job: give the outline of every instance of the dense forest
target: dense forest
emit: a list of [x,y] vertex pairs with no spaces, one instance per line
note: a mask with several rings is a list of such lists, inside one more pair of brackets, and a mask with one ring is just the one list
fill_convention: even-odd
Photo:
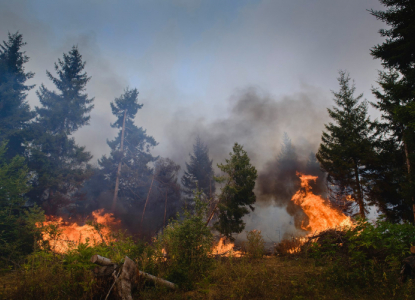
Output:
[[[401,300],[414,292],[412,285],[397,287],[392,279],[398,272],[400,261],[409,254],[409,247],[415,245],[415,71],[415,3],[410,0],[380,0],[386,10],[372,10],[367,13],[384,22],[386,28],[378,31],[385,41],[369,50],[373,58],[381,61],[383,69],[379,71],[377,86],[371,90],[377,101],[368,102],[358,93],[351,75],[345,69],[338,72],[338,90],[332,91],[333,105],[327,109],[330,120],[325,126],[317,153],[311,150],[308,159],[303,159],[286,133],[281,144],[280,151],[263,169],[257,170],[243,146],[236,141],[225,162],[213,161],[203,134],[196,138],[185,165],[181,166],[170,158],[154,155],[154,149],[160,143],[145,128],[137,126],[136,117],[147,108],[140,104],[139,89],[128,87],[107,106],[115,118],[111,126],[119,132],[107,142],[110,154],[101,156],[96,165],[91,164],[92,156],[86,147],[77,143],[73,135],[81,128],[89,125],[95,97],[87,92],[91,74],[79,48],[74,46],[57,59],[53,70],[46,70],[48,85],[33,86],[27,83],[35,74],[26,68],[31,55],[25,51],[25,37],[21,32],[8,33],[0,47],[0,265],[7,277],[9,270],[23,273],[30,269],[18,290],[0,291],[5,297],[35,299],[64,299],[98,298],[108,292],[108,282],[92,279],[90,257],[99,254],[120,262],[126,255],[135,260],[139,268],[178,284],[181,290],[172,294],[144,283],[139,288],[149,297],[186,297],[179,293],[197,290],[200,295],[189,295],[200,300],[217,280],[226,281],[228,277],[243,285],[239,275],[230,274],[228,263],[236,274],[246,274],[248,282],[250,270],[264,274],[274,268],[258,261],[265,253],[261,231],[251,231],[241,246],[249,260],[244,260],[237,266],[232,265],[232,258],[215,265],[212,250],[218,239],[232,241],[245,230],[245,218],[259,201],[285,208],[293,219],[299,235],[309,237],[309,243],[291,237],[271,250],[278,255],[296,256],[308,271],[310,254],[317,267],[322,257],[339,263],[326,268],[327,287],[308,282],[306,286],[317,286],[316,290],[301,289],[295,284],[286,292],[287,298],[295,299],[295,289],[300,297],[320,297],[332,285],[340,287],[338,297],[356,297],[345,283],[356,285],[353,290],[363,298],[373,292],[369,287],[382,281],[385,299],[396,294]],[[308,213],[305,206],[292,199],[302,189],[305,196],[312,192],[322,203],[354,224],[347,229],[337,231],[328,225],[324,232],[331,234],[310,237],[316,217]],[[80,240],[58,256],[52,240],[65,240],[63,228],[71,224],[88,225],[99,233],[101,241]],[[233,287],[233,296],[218,288],[212,299],[223,299],[238,295],[245,299],[269,297],[268,292],[257,290],[258,282],[251,278],[246,292]],[[48,280],[47,266],[64,275],[53,286],[33,291],[37,281],[27,278],[34,272],[39,272],[39,277]],[[105,226],[91,217],[98,211],[110,215],[116,225],[106,234]],[[381,212],[377,225],[367,222],[370,207]],[[35,90],[40,106],[30,107],[27,98],[29,90]],[[373,120],[368,113],[369,106],[378,111],[382,118]],[[276,283],[257,275],[272,290]],[[304,184],[302,174],[310,175],[309,187]],[[362,274],[355,271],[361,264],[367,267]],[[293,270],[301,267],[291,264]]]

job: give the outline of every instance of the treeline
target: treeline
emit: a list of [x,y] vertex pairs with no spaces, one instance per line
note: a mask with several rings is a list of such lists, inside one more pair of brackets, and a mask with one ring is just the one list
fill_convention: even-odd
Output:
[[194,190],[200,190],[204,199],[213,198],[215,191],[212,162],[209,158],[208,149],[201,140],[197,139],[184,175],[181,180],[185,197],[182,196],[178,175],[180,167],[172,159],[153,156],[152,150],[158,143],[145,129],[136,125],[133,120],[143,105],[138,103],[139,95],[137,89],[127,89],[109,105],[116,120],[111,126],[119,130],[115,138],[106,142],[112,151],[98,160],[98,166],[91,165],[92,154],[75,142],[73,135],[78,129],[89,124],[94,99],[85,92],[91,78],[85,70],[86,63],[75,45],[56,62],[54,71],[45,71],[54,88],[50,89],[43,84],[35,91],[41,105],[32,110],[27,101],[28,92],[35,87],[26,82],[36,75],[25,68],[29,58],[23,49],[25,44],[21,33],[9,34],[0,47],[0,236],[0,251],[3,258],[22,251],[29,254],[33,246],[35,223],[44,220],[45,215],[58,215],[74,219],[87,217],[94,209],[105,208],[123,220],[123,225],[133,233],[139,233],[143,236],[153,236],[186,204],[191,209]]

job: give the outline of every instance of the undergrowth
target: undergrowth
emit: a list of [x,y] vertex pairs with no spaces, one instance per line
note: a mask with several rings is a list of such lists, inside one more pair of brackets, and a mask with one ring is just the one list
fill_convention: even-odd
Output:
[[[96,244],[82,243],[64,254],[58,254],[46,249],[36,251],[27,257],[18,270],[8,273],[0,278],[0,298],[7,299],[104,299],[112,283],[112,279],[94,277],[91,270],[96,266],[89,261],[92,255],[97,254],[107,257],[118,263],[122,263],[126,255],[136,262],[140,270],[165,278],[179,285],[179,289],[173,292],[156,285],[148,283],[141,283],[135,298],[152,299],[352,299],[412,299],[415,292],[415,286],[413,278],[404,283],[399,282],[399,270],[402,259],[410,255],[409,249],[415,242],[415,228],[410,224],[392,224],[385,222],[370,223],[358,222],[356,227],[345,230],[328,230],[314,237],[300,247],[301,251],[293,255],[263,257],[263,240],[259,231],[248,232],[248,240],[245,244],[247,255],[243,257],[224,257],[220,258],[209,255],[212,245],[212,237],[203,220],[202,212],[194,214],[188,213],[174,222],[151,244],[144,244],[120,233],[115,234],[111,241]],[[290,241],[296,248],[299,242]],[[289,243],[285,243],[284,247],[288,248]]]

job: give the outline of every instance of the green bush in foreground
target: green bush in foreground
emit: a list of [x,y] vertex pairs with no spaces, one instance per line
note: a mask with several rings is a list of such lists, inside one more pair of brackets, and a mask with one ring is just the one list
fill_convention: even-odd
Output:
[[213,240],[213,236],[210,230],[206,225],[205,219],[207,204],[200,201],[200,193],[195,195],[195,213],[193,214],[188,211],[185,212],[183,217],[178,216],[177,220],[173,220],[165,229],[163,233],[158,237],[156,246],[160,254],[164,250],[167,255],[164,265],[164,271],[166,278],[183,287],[187,288],[191,288],[194,283],[211,265],[212,259],[210,256],[212,250]]
[[265,242],[263,238],[260,230],[254,230],[247,232],[247,242],[244,243],[245,249],[247,253],[248,257],[256,259],[262,258],[265,252],[264,246]]
[[317,264],[329,266],[326,272],[328,282],[339,284],[340,283],[349,289],[371,287],[386,287],[394,289],[398,289],[399,273],[402,259],[410,255],[410,247],[415,244],[415,227],[409,223],[401,224],[394,224],[383,221],[379,221],[373,224],[367,222],[359,221],[356,227],[350,228],[344,232],[332,231],[314,241],[308,251],[311,257],[315,258]]

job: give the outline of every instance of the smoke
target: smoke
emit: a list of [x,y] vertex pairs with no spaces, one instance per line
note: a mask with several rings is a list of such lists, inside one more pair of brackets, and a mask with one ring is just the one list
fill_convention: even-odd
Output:
[[[197,136],[208,146],[210,157],[214,160],[214,164],[223,163],[235,142],[243,145],[249,156],[252,164],[258,169],[258,177],[255,191],[257,198],[256,210],[245,217],[246,230],[260,229],[268,241],[275,241],[287,234],[294,234],[305,217],[300,208],[294,206],[290,200],[299,187],[299,180],[295,172],[304,172],[320,176],[319,180],[312,190],[317,193],[322,193],[324,189],[324,180],[314,156],[320,142],[321,134],[328,117],[326,108],[330,100],[327,94],[315,87],[304,86],[302,92],[287,96],[276,97],[257,87],[250,87],[238,90],[228,99],[228,110],[225,117],[210,122],[201,117],[195,118],[187,115],[185,110],[178,113],[166,127],[167,147],[163,150],[175,161],[181,165],[188,160],[188,155]],[[285,132],[290,140],[292,150],[284,157],[282,151],[285,146],[283,142]],[[240,238],[244,239],[246,235],[242,234]]]

